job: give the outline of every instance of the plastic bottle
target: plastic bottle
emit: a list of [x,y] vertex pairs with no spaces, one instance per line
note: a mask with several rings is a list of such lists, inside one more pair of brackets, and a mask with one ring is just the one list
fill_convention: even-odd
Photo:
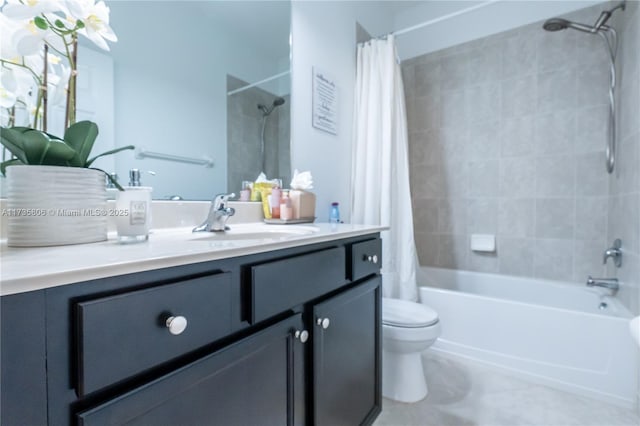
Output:
[[280,219],[281,192],[281,190],[279,187],[275,187],[272,189],[271,198],[271,208],[272,218],[275,219]]
[[340,223],[340,219],[339,204],[338,202],[333,202],[331,205],[329,220],[330,223]]
[[291,199],[289,198],[289,194],[288,190],[283,192],[283,197],[281,201],[280,210],[280,218],[283,220],[291,220],[293,217],[293,211]]

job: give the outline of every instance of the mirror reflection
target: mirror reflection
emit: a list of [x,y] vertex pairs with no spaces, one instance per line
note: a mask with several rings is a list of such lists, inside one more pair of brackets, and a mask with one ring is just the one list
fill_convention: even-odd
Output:
[[[142,184],[153,187],[153,199],[167,199],[175,195],[187,200],[204,200],[223,192],[240,192],[242,180],[254,180],[262,170],[271,178],[290,180],[289,142],[290,56],[290,3],[286,1],[153,1],[108,1],[111,12],[110,22],[119,39],[111,48],[110,56],[113,62],[113,145],[134,144],[138,150],[118,155],[113,164],[101,166],[117,173],[121,183],[127,183],[128,170],[135,167],[142,171]],[[101,134],[109,133],[108,128],[101,127]]]

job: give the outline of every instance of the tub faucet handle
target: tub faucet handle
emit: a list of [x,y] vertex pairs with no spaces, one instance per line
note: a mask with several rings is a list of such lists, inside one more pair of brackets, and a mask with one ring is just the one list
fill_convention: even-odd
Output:
[[614,263],[617,268],[621,267],[622,261],[622,253],[621,248],[622,244],[620,239],[616,239],[613,244],[613,246],[605,251],[603,258],[603,263],[606,264],[609,257],[614,259]]

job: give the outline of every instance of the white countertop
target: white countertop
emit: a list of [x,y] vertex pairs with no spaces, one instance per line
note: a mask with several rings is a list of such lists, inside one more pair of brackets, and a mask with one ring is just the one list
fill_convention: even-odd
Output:
[[264,230],[259,238],[234,240],[217,239],[214,233],[191,233],[191,228],[160,229],[150,234],[147,242],[132,244],[118,244],[115,233],[110,233],[107,241],[98,243],[38,248],[18,248],[8,247],[5,240],[0,243],[0,295],[8,295],[101,278],[239,256],[369,234],[384,231],[385,227],[361,225],[316,223],[298,226],[310,229],[313,233],[300,235],[265,237],[265,232],[286,232],[290,225],[273,225],[257,224],[233,225],[236,230],[251,226]]

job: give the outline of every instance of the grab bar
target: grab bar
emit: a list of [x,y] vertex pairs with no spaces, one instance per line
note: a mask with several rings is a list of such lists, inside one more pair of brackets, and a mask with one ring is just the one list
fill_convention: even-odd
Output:
[[148,151],[143,148],[137,149],[135,157],[139,159],[150,158],[179,162],[187,163],[191,164],[202,165],[208,168],[212,168],[214,164],[212,159],[204,155],[202,158],[196,158],[170,154],[161,153],[152,151]]

